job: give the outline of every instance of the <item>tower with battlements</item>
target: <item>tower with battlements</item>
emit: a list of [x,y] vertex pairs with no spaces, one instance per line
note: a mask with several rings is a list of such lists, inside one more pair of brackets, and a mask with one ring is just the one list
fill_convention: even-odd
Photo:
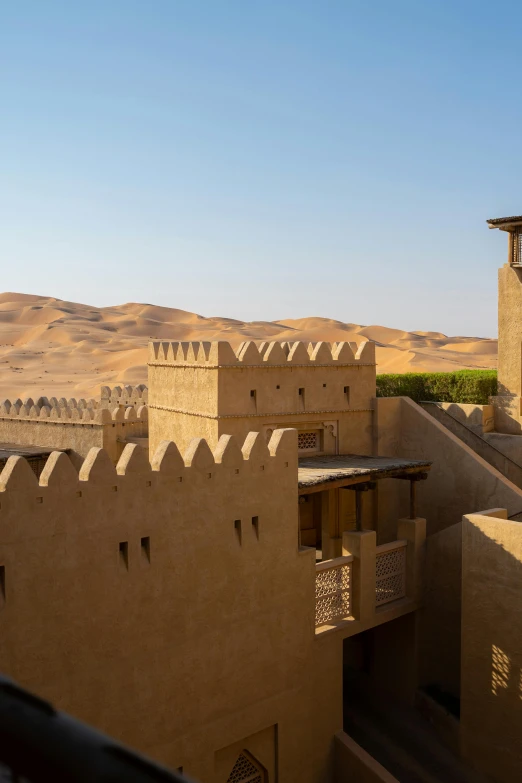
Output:
[[267,441],[275,430],[290,427],[297,429],[299,454],[372,453],[372,400],[375,396],[375,345],[367,341],[358,346],[347,342],[331,344],[322,342],[316,344],[267,342],[258,345],[251,341],[242,344],[236,353],[228,342],[152,342],[149,348],[149,422],[150,454],[154,453],[161,440],[173,439],[184,448],[194,436],[205,438],[214,447],[222,434],[232,434],[242,441],[250,431],[261,431]]

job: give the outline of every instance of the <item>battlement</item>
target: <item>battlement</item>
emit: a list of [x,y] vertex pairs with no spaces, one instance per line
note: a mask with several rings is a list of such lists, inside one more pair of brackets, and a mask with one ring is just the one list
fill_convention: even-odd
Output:
[[242,343],[236,351],[226,341],[204,342],[174,342],[154,341],[149,344],[149,366],[191,366],[212,368],[253,366],[264,367],[274,366],[283,367],[310,366],[375,365],[375,343],[365,340],[359,347],[353,342],[343,342],[332,343],[324,342],[310,343],[298,342],[261,342],[247,341]]
[[47,487],[76,493],[79,484],[91,485],[93,489],[107,487],[111,489],[118,486],[119,477],[124,478],[131,492],[139,476],[147,476],[150,480],[156,473],[160,479],[173,480],[169,491],[175,493],[180,484],[203,478],[219,480],[220,474],[229,479],[237,476],[245,469],[255,472],[255,480],[259,481],[259,473],[274,467],[278,472],[291,466],[295,475],[295,485],[297,493],[297,434],[292,428],[275,431],[267,445],[261,433],[249,432],[241,448],[233,436],[223,435],[213,452],[203,438],[194,438],[182,456],[175,443],[168,441],[161,442],[150,463],[143,449],[132,443],[127,444],[116,466],[103,448],[91,448],[78,473],[67,455],[62,452],[52,452],[39,479],[35,475],[25,458],[18,456],[10,457],[0,475],[0,492],[15,492],[29,493],[39,487]]
[[136,386],[126,385],[118,385],[112,388],[108,386],[102,386],[100,390],[100,399],[98,405],[104,408],[112,408],[117,405],[129,406],[131,405],[137,408],[148,403],[148,387],[142,383]]
[[116,405],[112,411],[105,407],[100,407],[96,400],[61,399],[40,397],[35,403],[32,398],[18,399],[12,402],[8,399],[4,400],[0,406],[0,418],[15,419],[24,419],[54,422],[86,424],[104,424],[116,421],[146,421],[148,417],[147,407],[143,404],[137,408],[130,406],[123,408]]

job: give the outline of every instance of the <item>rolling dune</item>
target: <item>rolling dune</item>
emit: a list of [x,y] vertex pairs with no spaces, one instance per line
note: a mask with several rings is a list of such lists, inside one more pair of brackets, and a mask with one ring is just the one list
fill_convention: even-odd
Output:
[[437,332],[409,332],[381,326],[367,326],[315,317],[269,321],[245,322],[224,317],[205,317],[179,309],[137,303],[101,308],[36,295],[0,293],[0,398],[47,395],[84,397],[97,395],[100,384],[135,383],[147,382],[146,356],[148,339],[183,340],[229,340],[235,347],[244,340],[333,341],[347,340],[359,343],[366,338],[377,342],[378,372],[444,371],[496,367],[497,340],[484,338],[447,336]]

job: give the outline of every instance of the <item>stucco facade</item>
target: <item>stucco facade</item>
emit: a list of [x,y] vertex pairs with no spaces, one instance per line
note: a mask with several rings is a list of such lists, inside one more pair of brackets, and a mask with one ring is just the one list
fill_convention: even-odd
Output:
[[149,344],[150,450],[152,454],[162,438],[170,438],[185,447],[194,436],[204,437],[214,446],[222,434],[232,434],[242,440],[249,431],[261,431],[267,439],[277,428],[294,427],[301,433],[313,433],[316,441],[309,444],[316,453],[372,453],[372,400],[375,396],[375,345],[367,340],[358,347],[349,343],[306,345],[302,343],[264,343],[259,346],[250,340],[234,352],[228,343],[174,343],[156,342]]
[[462,524],[462,651],[461,732],[462,753],[472,764],[496,781],[511,783],[520,779],[522,767],[522,750],[520,740],[522,728],[521,690],[522,656],[522,539],[520,522],[508,521],[506,508],[464,516]]
[[418,603],[424,521],[406,520],[397,524],[405,548],[404,599],[376,611],[376,555],[374,532],[346,534],[343,567],[353,564],[351,604],[344,622],[317,626],[317,572],[315,550],[298,546],[297,461],[296,430],[276,430],[267,445],[260,433],[249,433],[241,449],[233,436],[222,436],[213,453],[204,440],[193,439],[183,458],[173,442],[162,442],[150,465],[142,448],[129,443],[115,468],[104,450],[92,448],[78,475],[66,454],[53,453],[38,481],[23,458],[12,456],[0,477],[0,539],[2,587],[0,669],[67,711],[175,768],[180,767],[200,781],[226,781],[238,754],[246,750],[264,767],[270,780],[332,781],[334,734],[342,729],[342,639],[415,610]]
[[[298,484],[299,435],[304,431],[320,433],[312,453],[320,455],[352,449],[371,455],[374,439],[375,368],[373,346],[366,344],[356,355],[350,346],[293,347],[275,344],[254,351],[250,344],[236,356],[229,345],[211,344],[204,360],[225,364],[225,369],[193,366],[171,367],[151,367],[150,411],[154,411],[155,445],[150,454],[125,435],[124,425],[147,426],[147,407],[134,405],[127,390],[106,390],[95,406],[4,403],[0,424],[11,439],[45,439],[44,432],[61,433],[59,444],[71,453],[53,453],[38,480],[21,457],[11,457],[0,476],[0,624],[1,630],[0,669],[67,711],[198,780],[226,783],[236,764],[258,764],[267,783],[293,780],[327,783],[361,759],[334,740],[343,727],[343,641],[416,613],[420,605],[425,519],[395,519],[393,540],[380,547],[372,523],[371,490],[357,530],[354,494],[334,489],[317,492],[324,552],[303,543]],[[209,440],[189,436],[195,408],[226,413],[203,421]],[[191,409],[180,422],[178,412],[161,408],[182,390]],[[242,416],[254,383],[256,415]],[[395,673],[395,684],[411,679],[411,672]],[[386,680],[386,655],[379,662],[379,676]],[[290,357],[290,368],[277,366],[282,356]],[[175,430],[181,439],[179,447],[170,439]],[[236,424],[237,434],[219,431]],[[226,358],[240,367],[229,372]]]
[[40,398],[34,402],[32,398],[4,401],[0,406],[0,443],[16,444],[25,446],[34,445],[67,451],[74,465],[79,469],[92,447],[103,448],[113,462],[117,462],[127,442],[142,442],[148,448],[148,427],[147,390],[145,386],[116,388],[102,387],[99,400]]
[[[505,517],[522,511],[522,491],[422,408],[406,398],[376,399],[374,345],[245,344],[235,353],[228,343],[168,343],[150,346],[149,387],[104,389],[95,405],[71,401],[15,401],[0,408],[0,439],[69,450],[52,454],[38,480],[23,458],[11,456],[0,476],[0,670],[60,707],[202,783],[230,783],[258,776],[260,783],[342,783],[353,780],[393,780],[387,771],[342,731],[346,667],[361,668],[377,691],[411,706],[419,699],[419,688],[435,686],[462,702],[462,720],[454,732],[453,745],[475,767],[503,783],[522,768],[513,733],[503,735],[519,702],[492,700],[497,723],[485,732],[476,718],[479,709],[490,709],[483,664],[499,629],[493,606],[504,605],[503,587],[513,596],[505,606],[505,626],[517,621],[515,568],[501,580],[479,583],[473,510],[503,507]],[[518,563],[519,524],[491,518],[490,510],[483,552],[495,550],[493,572],[503,567],[506,549]],[[459,414],[479,432],[491,429],[491,409],[474,407]],[[486,747],[488,732],[506,759],[497,770]]]

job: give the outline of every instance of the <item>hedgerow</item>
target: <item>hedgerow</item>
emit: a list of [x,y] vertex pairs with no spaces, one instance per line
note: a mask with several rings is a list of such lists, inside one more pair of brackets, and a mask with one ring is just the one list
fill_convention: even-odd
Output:
[[387,374],[377,375],[377,397],[407,396],[417,402],[428,401],[481,404],[487,404],[490,396],[497,395],[497,372],[493,370],[463,370],[454,372]]

